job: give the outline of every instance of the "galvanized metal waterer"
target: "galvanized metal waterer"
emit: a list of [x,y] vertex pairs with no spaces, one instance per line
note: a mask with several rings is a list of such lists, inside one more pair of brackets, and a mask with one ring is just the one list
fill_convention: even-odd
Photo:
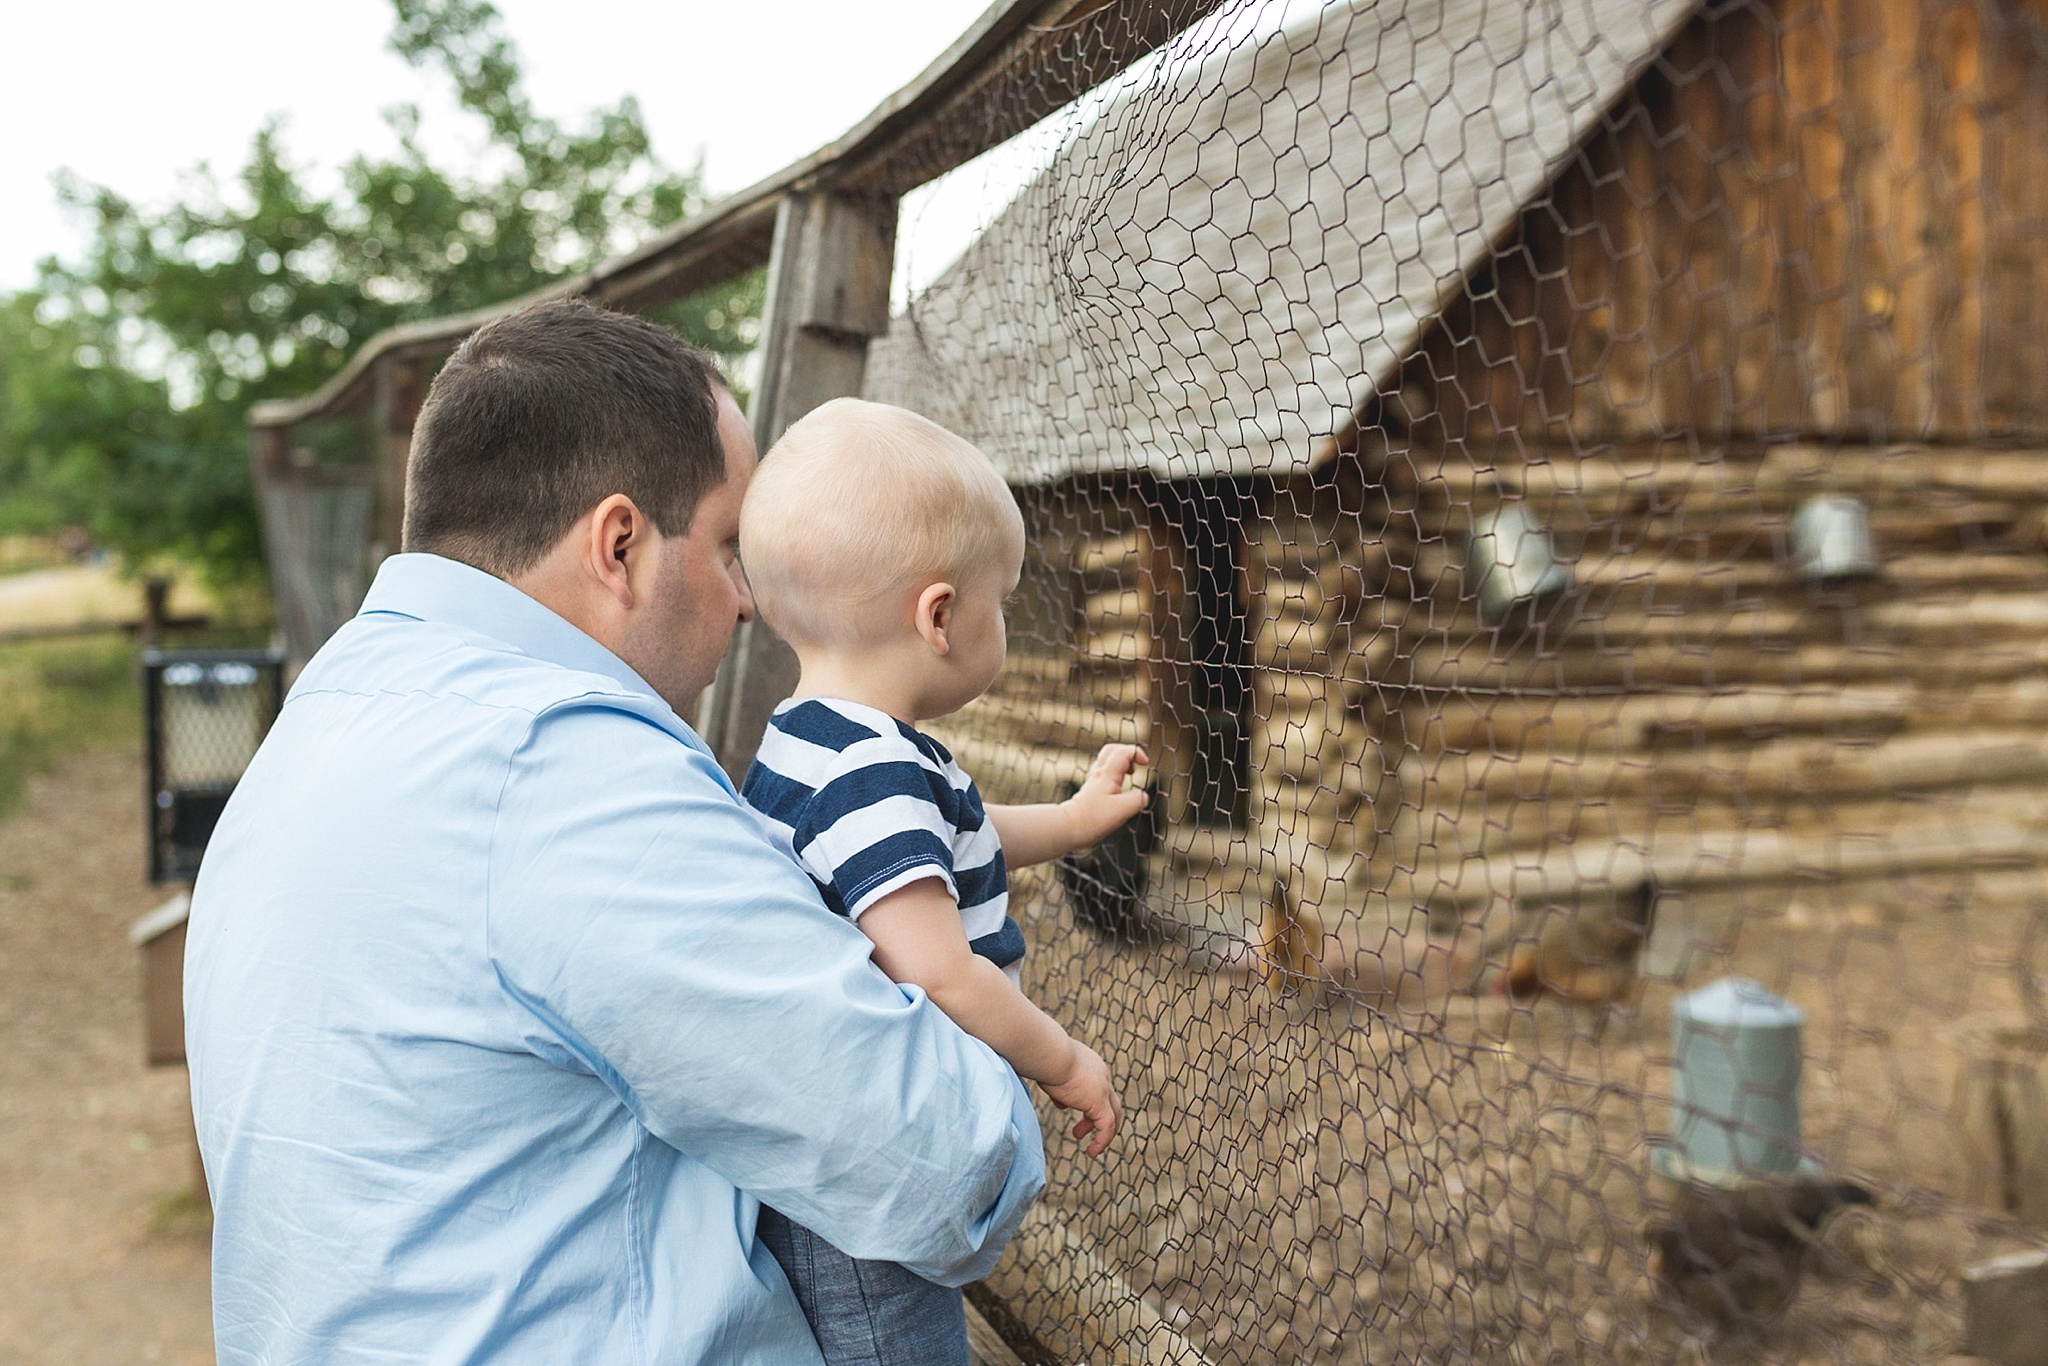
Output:
[[1676,1179],[1707,1185],[1732,1186],[1813,1174],[1819,1169],[1806,1152],[1802,1136],[1800,1097],[1805,1012],[1747,977],[1726,977],[1678,1000],[1672,1008],[1674,1080],[1672,1122],[1676,1145],[1659,1149],[1652,1159],[1659,1171]]

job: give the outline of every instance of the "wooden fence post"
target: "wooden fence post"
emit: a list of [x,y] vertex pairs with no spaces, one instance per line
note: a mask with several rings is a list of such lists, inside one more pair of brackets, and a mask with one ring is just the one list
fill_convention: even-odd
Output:
[[426,393],[425,367],[417,360],[400,352],[382,356],[374,363],[373,376],[377,510],[374,542],[370,551],[368,571],[373,577],[378,563],[401,548],[407,470],[413,429]]
[[[780,204],[768,281],[758,387],[751,404],[752,435],[763,454],[795,420],[833,398],[860,394],[869,342],[887,331],[897,212],[893,196],[852,196],[814,189],[789,193]],[[790,694],[797,677],[796,660],[787,646],[760,622],[743,624],[699,712],[700,731],[735,782],[744,775],[775,705]]]

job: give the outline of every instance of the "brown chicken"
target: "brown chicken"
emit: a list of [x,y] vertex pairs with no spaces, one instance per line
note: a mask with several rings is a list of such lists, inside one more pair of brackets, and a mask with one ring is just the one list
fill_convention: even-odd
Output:
[[1579,1004],[1604,1004],[1624,999],[1636,984],[1642,953],[1653,929],[1659,890],[1654,880],[1646,878],[1632,886],[1616,890],[1607,902],[1588,900],[1570,911],[1556,907],[1545,908],[1533,936],[1517,940],[1510,948],[1506,968],[1493,987],[1496,993],[1524,999],[1548,993]]
[[1483,946],[1475,936],[1435,938],[1423,926],[1407,932],[1374,933],[1365,944],[1347,943],[1339,930],[1347,913],[1341,902],[1333,907],[1329,923],[1319,907],[1301,904],[1287,875],[1277,875],[1261,909],[1256,950],[1268,986],[1277,993],[1299,993],[1318,1000],[1332,989],[1375,1002],[1383,1008],[1439,1008],[1456,991],[1469,991],[1483,963]]
[[1260,929],[1260,949],[1267,986],[1277,992],[1324,976],[1325,931],[1315,910],[1301,907],[1285,877],[1277,877],[1271,895],[1263,904]]
[[1875,1204],[1871,1191],[1853,1183],[1811,1181],[1765,1184],[1728,1191],[1694,1186],[1683,1187],[1673,1205],[1672,1218],[1646,1228],[1650,1274],[1662,1300],[1698,1324],[1724,1332],[1762,1332],[1774,1327],[1793,1301],[1808,1256],[1828,1222],[1845,1206]]

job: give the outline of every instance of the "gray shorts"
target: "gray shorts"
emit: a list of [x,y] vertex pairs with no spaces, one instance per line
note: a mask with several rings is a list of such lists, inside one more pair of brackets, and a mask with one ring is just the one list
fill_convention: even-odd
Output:
[[964,1309],[961,1292],[933,1284],[895,1263],[851,1258],[824,1239],[764,1206],[760,1212],[758,1234],[788,1276],[828,1366],[969,1366]]

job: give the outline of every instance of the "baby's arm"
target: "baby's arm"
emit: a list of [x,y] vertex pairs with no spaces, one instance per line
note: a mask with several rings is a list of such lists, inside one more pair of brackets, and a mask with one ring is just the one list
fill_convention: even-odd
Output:
[[1083,1113],[1073,1132],[1075,1137],[1093,1136],[1087,1150],[1092,1157],[1105,1150],[1119,1125],[1121,1106],[1105,1063],[1094,1051],[1068,1036],[1058,1023],[1029,1001],[996,964],[970,951],[954,896],[940,878],[927,878],[892,892],[865,910],[856,922],[875,944],[874,960],[895,982],[918,985],[956,1024],[1003,1056],[1021,1076],[1038,1082],[1057,1105]]
[[1143,788],[1124,789],[1135,768],[1148,762],[1144,749],[1132,744],[1109,744],[1100,749],[1080,790],[1065,802],[1018,806],[988,806],[987,814],[1000,837],[1007,867],[1025,867],[1090,848],[1138,814],[1150,798]]

